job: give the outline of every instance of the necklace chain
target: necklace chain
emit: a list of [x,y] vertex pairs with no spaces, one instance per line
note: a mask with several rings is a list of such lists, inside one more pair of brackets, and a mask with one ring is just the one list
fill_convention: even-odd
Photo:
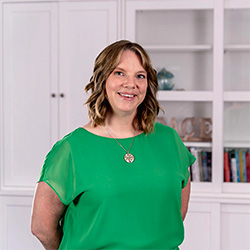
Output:
[[124,157],[124,160],[128,163],[132,163],[134,161],[134,157],[130,152],[131,149],[135,138],[135,136],[134,136],[132,141],[128,150],[126,150],[120,142],[110,133],[110,129],[105,126],[105,128],[107,132],[119,145],[126,153]]

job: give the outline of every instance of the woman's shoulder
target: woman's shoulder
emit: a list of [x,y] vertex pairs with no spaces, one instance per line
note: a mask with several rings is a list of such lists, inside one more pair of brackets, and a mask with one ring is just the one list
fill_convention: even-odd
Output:
[[153,135],[160,138],[165,138],[169,141],[181,141],[181,139],[179,135],[175,129],[166,125],[156,122],[154,129]]
[[162,124],[158,122],[156,122],[154,129],[154,133],[157,134],[168,135],[172,135],[176,133],[175,129],[173,129],[173,128],[166,125]]
[[60,148],[69,149],[82,139],[81,137],[83,128],[81,127],[79,127],[77,128],[63,136],[63,137],[55,142],[52,149],[56,149]]

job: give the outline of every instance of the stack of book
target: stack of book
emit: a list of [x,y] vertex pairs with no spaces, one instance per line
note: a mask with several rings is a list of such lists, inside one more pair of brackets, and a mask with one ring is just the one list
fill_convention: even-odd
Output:
[[196,159],[195,163],[191,166],[190,170],[191,177],[191,181],[196,182],[211,182],[212,180],[212,154],[211,149],[203,149],[194,147],[190,147],[189,150],[193,156],[194,155],[196,158]]
[[224,153],[224,182],[250,182],[250,149],[243,149],[229,148],[225,148]]

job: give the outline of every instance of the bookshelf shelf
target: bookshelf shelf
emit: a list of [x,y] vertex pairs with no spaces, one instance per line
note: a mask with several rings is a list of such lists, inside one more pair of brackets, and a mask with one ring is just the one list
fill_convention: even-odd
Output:
[[222,188],[224,192],[229,193],[247,194],[250,194],[250,183],[240,183],[236,182],[238,183],[232,182],[225,182],[222,184]]
[[225,45],[224,48],[225,52],[229,51],[236,52],[242,52],[240,51],[244,52],[244,51],[248,52],[246,51],[250,52],[250,44],[234,44],[230,45]]
[[250,142],[248,141],[240,141],[242,142],[238,141],[237,142],[231,141],[227,141],[225,142],[224,143],[224,148],[250,148]]
[[158,94],[158,100],[161,101],[192,101],[209,102],[213,100],[213,92],[211,91],[159,91]]
[[183,142],[186,147],[190,147],[205,148],[211,148],[212,146],[212,142]]
[[227,102],[250,102],[250,91],[225,91],[224,94],[224,101]]

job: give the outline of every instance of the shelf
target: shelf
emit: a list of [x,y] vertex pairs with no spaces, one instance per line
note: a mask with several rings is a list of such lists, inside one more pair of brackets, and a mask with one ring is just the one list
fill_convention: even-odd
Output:
[[147,51],[152,52],[195,52],[204,51],[208,51],[212,50],[212,45],[145,45],[144,47]]
[[213,92],[209,91],[159,91],[157,97],[158,97],[158,101],[196,101],[209,102],[213,100]]
[[[240,203],[245,204],[250,204],[250,198],[248,193],[243,193],[239,192],[235,193],[231,192],[223,193],[212,192],[206,193],[202,192],[198,191],[200,192],[191,192],[190,199],[190,200],[197,201],[212,202],[216,202],[236,204]],[[232,186],[231,183],[224,183],[229,185],[230,186]],[[194,183],[190,184],[193,185],[193,184]],[[228,185],[224,185],[227,186],[228,186]]]
[[246,51],[250,51],[250,44],[233,44],[231,45],[225,45],[224,48],[225,51],[230,51],[235,52],[240,51],[238,52],[244,51],[242,52]]
[[227,193],[241,193],[250,194],[250,183],[240,183],[224,182],[222,185],[223,191]]
[[228,91],[224,92],[224,101],[229,102],[250,102],[250,91]]
[[225,142],[224,143],[224,148],[250,148],[250,143],[249,141],[245,141],[244,143],[244,141],[238,142],[231,141],[227,141]]
[[212,142],[183,142],[186,147],[190,147],[205,148],[211,148],[212,146]]
[[226,0],[225,3],[225,9],[243,9],[250,8],[250,4],[249,1],[243,0]]

